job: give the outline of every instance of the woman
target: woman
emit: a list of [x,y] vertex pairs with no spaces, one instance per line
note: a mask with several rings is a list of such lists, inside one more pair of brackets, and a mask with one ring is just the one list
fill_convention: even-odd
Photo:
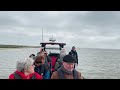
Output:
[[45,63],[45,57],[44,53],[40,53],[40,55],[36,56],[35,63],[35,72],[40,73],[38,74],[42,75],[43,79],[50,79],[50,70],[47,63]]
[[42,76],[35,72],[34,71],[34,60],[30,58],[27,59],[18,61],[17,62],[16,68],[17,70],[9,76],[9,79],[42,79]]

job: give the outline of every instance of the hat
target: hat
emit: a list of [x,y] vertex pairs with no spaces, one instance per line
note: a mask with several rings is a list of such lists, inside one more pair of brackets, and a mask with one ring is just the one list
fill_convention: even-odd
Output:
[[70,55],[67,55],[63,57],[63,61],[65,62],[72,63],[77,63],[77,59]]

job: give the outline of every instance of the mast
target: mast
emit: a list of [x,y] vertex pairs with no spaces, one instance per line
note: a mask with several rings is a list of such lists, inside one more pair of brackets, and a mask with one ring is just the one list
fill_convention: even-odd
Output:
[[42,28],[42,43],[43,41],[43,26]]

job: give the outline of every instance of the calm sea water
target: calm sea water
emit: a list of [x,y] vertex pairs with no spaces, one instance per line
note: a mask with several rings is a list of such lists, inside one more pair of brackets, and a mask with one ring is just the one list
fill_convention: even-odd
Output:
[[[77,50],[79,57],[79,66],[76,67],[77,70],[81,72],[84,77],[88,79],[120,79],[120,50],[104,49],[77,49]],[[26,49],[10,49],[0,50],[0,79],[8,79],[9,75],[15,71],[16,63],[17,60],[20,60],[29,57],[30,54],[36,54],[39,50],[39,48],[28,48]],[[67,48],[67,53],[71,50]]]

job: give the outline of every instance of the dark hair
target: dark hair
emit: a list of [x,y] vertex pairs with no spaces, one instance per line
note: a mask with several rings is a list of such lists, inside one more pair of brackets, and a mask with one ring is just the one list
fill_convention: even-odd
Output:
[[34,61],[34,65],[36,62],[36,64],[41,63],[43,62],[41,61],[36,61],[35,63]]
[[31,54],[29,57],[35,56],[35,54]]
[[41,55],[37,56],[36,55],[35,62],[39,62],[43,59],[45,59],[45,57]]
[[74,48],[75,48],[75,46],[71,47]]

